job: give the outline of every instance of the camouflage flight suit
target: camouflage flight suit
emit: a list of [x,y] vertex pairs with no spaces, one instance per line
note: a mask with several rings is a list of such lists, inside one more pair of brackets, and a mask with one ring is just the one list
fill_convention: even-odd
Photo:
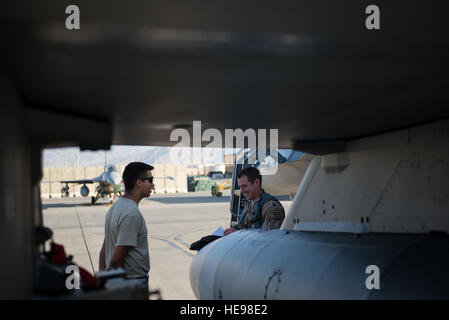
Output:
[[[260,212],[259,223],[262,229],[279,229],[285,217],[285,212],[283,207],[279,201],[273,197],[271,197],[264,202]],[[251,229],[255,224],[251,221],[254,217],[257,204],[260,200],[253,200],[255,201],[248,200],[245,204],[244,211],[242,212],[246,213],[245,217],[237,227],[237,229]]]

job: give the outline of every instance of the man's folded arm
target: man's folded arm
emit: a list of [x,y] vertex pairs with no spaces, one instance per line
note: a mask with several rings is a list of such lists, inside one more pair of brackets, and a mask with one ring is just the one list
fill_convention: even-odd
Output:
[[115,250],[110,262],[109,269],[114,269],[119,267],[123,268],[124,263],[129,250],[133,247],[131,246],[123,246],[119,245],[117,246],[116,246]]

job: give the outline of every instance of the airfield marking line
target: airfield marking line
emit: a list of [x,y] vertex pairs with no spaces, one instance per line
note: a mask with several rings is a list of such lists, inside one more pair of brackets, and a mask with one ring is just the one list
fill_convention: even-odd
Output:
[[76,206],[75,201],[73,201],[74,207],[78,220],[82,235],[88,255],[92,269],[94,275],[95,274],[95,270],[93,264],[89,249],[87,243],[84,233],[82,225],[80,219],[78,211]]
[[173,241],[174,240],[167,239],[152,235],[148,235],[150,239],[159,240],[169,244],[171,246],[182,251],[182,252],[190,257],[194,258],[194,254],[183,248],[178,244]]
[[[185,229],[181,231],[177,231],[166,236],[168,238],[172,238],[174,237],[183,235],[188,234],[193,232],[202,231],[203,231],[204,227],[199,226],[195,226],[194,228]],[[212,221],[216,220],[214,219],[215,220],[210,220]]]
[[191,244],[188,243],[183,241],[179,236],[174,236],[176,237],[172,238],[172,240],[182,244],[183,245],[187,248],[191,248],[190,247]]

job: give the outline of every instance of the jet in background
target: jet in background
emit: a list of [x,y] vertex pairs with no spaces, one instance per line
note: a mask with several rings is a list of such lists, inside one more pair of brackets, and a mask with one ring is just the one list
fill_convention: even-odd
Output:
[[80,194],[84,197],[87,197],[89,194],[89,188],[85,185],[88,184],[99,183],[95,190],[96,194],[91,197],[91,204],[95,204],[100,198],[104,198],[108,196],[122,196],[124,190],[121,178],[115,165],[106,165],[103,173],[96,177],[91,179],[71,180],[59,181],[66,186],[61,188],[61,194],[66,197],[70,196],[69,188],[69,184],[83,184],[80,190]]

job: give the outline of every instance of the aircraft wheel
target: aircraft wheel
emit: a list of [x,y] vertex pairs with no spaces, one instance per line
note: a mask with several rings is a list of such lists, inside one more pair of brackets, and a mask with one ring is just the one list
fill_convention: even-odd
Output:
[[94,205],[96,201],[95,197],[93,195],[91,198],[91,204]]

